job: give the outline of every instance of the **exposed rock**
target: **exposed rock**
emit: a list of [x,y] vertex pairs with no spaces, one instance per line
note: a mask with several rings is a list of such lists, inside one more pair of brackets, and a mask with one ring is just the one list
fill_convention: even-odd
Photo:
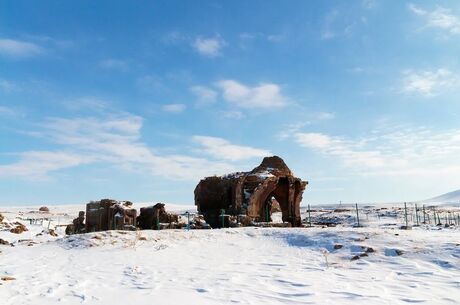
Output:
[[338,208],[337,208],[332,211],[335,213],[351,212],[350,211],[350,209]]
[[333,248],[336,250],[339,249],[343,248],[343,245],[339,244],[335,244]]
[[4,217],[1,213],[0,215],[0,222],[3,222],[4,218]]
[[4,276],[0,278],[2,281],[10,281],[15,280],[17,279],[11,276]]
[[0,238],[0,245],[10,245],[10,243],[9,242],[5,240]]
[[351,259],[351,261],[357,260],[363,257],[367,257],[369,255],[366,253],[360,253],[362,254],[354,255]]
[[372,253],[376,251],[372,248],[370,247],[369,247],[368,246],[365,252],[368,253]]
[[10,229],[10,232],[16,234],[20,234],[28,230],[26,226],[18,222],[16,222],[12,224],[16,226],[14,228]]
[[49,213],[50,211],[48,207],[44,206],[43,206],[39,208],[39,212],[44,212]]

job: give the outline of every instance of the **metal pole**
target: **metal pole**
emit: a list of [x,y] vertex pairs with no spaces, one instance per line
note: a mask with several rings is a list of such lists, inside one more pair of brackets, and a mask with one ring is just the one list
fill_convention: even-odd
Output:
[[423,205],[423,223],[426,224],[426,220],[425,209],[425,205]]
[[357,226],[360,227],[359,216],[358,207],[357,203],[355,204],[356,208],[357,222]]
[[418,213],[417,205],[415,203],[415,210],[416,220],[417,226],[419,226],[419,222]]
[[311,217],[310,204],[308,204],[308,212],[309,226],[311,227],[312,226],[311,221]]
[[405,216],[406,229],[408,226],[408,219],[407,215],[408,217],[407,212],[407,207],[406,202],[404,202]]
[[187,213],[187,230],[190,230],[190,214],[187,210],[186,215]]

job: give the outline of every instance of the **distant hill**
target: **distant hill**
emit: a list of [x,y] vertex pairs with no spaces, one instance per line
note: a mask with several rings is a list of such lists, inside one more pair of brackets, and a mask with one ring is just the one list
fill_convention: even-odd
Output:
[[430,199],[426,200],[423,201],[425,202],[429,202],[438,203],[436,202],[443,203],[460,203],[460,190],[456,190]]

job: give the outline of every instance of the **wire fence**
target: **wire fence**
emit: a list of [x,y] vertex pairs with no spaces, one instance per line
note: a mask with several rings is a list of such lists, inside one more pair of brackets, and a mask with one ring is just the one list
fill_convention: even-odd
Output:
[[321,225],[332,226],[340,224],[349,224],[358,227],[375,223],[400,225],[407,228],[424,225],[449,227],[454,226],[460,226],[460,208],[456,207],[447,207],[409,203],[404,203],[391,206],[377,206],[352,204],[347,204],[336,206],[318,206],[308,205],[302,210],[303,219],[303,223],[311,226],[316,225]]

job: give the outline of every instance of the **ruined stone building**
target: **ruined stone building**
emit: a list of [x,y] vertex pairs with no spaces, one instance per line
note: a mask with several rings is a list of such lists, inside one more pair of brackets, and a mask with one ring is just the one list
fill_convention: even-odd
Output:
[[277,156],[264,158],[261,164],[249,172],[239,172],[219,177],[215,176],[202,179],[195,189],[195,203],[199,213],[203,214],[206,221],[213,227],[222,227],[222,214],[235,215],[247,215],[257,222],[271,222],[272,202],[278,202],[281,209],[283,222],[288,222],[293,226],[301,226],[300,207],[303,192],[308,182],[295,177],[283,160]]
[[77,218],[73,219],[72,224],[70,224],[66,227],[66,231],[65,231],[67,235],[74,234],[79,234],[84,233],[86,232],[86,228],[84,223],[85,219],[85,212],[83,211],[79,211],[79,214]]
[[108,199],[103,199],[103,200],[91,202],[86,205],[86,232],[102,231],[109,230],[120,230],[130,228],[128,227],[134,228],[136,225],[136,217],[137,213],[136,209],[132,208],[132,203],[128,201],[119,201]]
[[160,229],[160,224],[169,224],[178,222],[178,215],[167,213],[165,209],[165,204],[161,203],[158,203],[152,206],[140,208],[140,214],[137,218],[137,224],[140,229],[153,229],[155,230]]

